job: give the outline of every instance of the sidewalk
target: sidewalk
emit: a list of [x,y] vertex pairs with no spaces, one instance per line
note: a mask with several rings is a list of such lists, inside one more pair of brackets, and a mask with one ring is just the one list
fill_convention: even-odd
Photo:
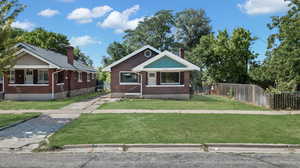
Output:
[[137,110],[139,109],[133,110],[125,110],[122,109],[118,110],[98,110],[91,112],[94,113],[173,113],[192,114],[244,114],[263,115],[285,115],[296,114],[300,114],[300,111],[251,111],[233,110]]
[[95,110],[96,107],[99,107],[99,104],[104,102],[98,102],[88,108],[84,109],[69,109],[47,110],[0,110],[0,114],[10,113],[11,114],[16,114],[32,112],[38,112],[40,113],[49,115],[50,114],[57,114],[79,115],[85,113],[99,114],[108,113],[113,113],[117,114],[122,113],[172,113],[193,114],[242,114],[263,115],[295,115],[300,114],[300,111],[252,111],[230,110],[139,110],[141,109],[131,110],[124,109],[116,110]]

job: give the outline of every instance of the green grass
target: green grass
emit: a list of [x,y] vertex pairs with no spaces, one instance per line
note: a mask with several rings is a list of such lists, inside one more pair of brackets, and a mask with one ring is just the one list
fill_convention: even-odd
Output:
[[240,115],[218,114],[84,114],[78,119],[74,121],[50,137],[50,147],[60,147],[67,144],[95,144],[118,143],[124,143],[131,144],[142,143],[146,144],[151,143],[211,143],[269,143],[300,144],[300,115]]
[[201,110],[256,110],[268,110],[264,108],[243,103],[223,97],[217,96],[205,96],[195,95],[189,100],[175,100],[143,99],[126,99],[116,102],[105,104],[99,107],[99,109],[143,109],[164,110]]
[[55,109],[59,109],[72,103],[95,97],[101,94],[102,93],[96,92],[98,93],[93,93],[79,96],[63,99],[54,100],[44,101],[0,101],[0,110],[27,110],[36,109],[40,110]]
[[41,115],[38,113],[25,113],[23,114],[0,114],[0,128],[6,126],[7,126],[14,123],[22,121],[28,119]]

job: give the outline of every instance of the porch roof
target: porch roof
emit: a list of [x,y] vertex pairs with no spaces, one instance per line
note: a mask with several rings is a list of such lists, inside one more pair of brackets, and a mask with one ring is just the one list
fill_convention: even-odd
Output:
[[135,67],[131,70],[135,72],[148,71],[196,71],[194,70],[199,71],[200,69],[199,67],[178,56],[168,51],[164,51],[158,55]]

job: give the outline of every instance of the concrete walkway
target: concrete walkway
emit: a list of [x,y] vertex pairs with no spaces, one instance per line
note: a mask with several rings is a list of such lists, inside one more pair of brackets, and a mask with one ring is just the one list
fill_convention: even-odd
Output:
[[94,113],[175,113],[194,114],[246,114],[265,115],[285,115],[296,114],[300,114],[300,111],[251,111],[233,110],[137,110],[139,109],[133,110],[127,110],[122,109],[118,110],[98,110],[91,112]]
[[243,114],[264,115],[295,115],[300,114],[300,111],[253,111],[231,110],[142,110],[138,109],[134,110],[130,109],[110,110],[94,110],[94,108],[98,108],[99,106],[100,105],[104,103],[103,101],[114,101],[116,100],[104,100],[100,102],[95,103],[94,106],[87,109],[79,110],[81,109],[66,110],[60,109],[62,110],[0,110],[0,114],[19,114],[23,113],[36,112],[48,115],[53,115],[57,116],[59,115],[63,116],[64,115],[68,115],[67,119],[68,118],[73,118],[80,115],[80,114],[89,113],[95,114],[108,113],[113,113],[117,114],[122,113],[173,113],[194,114]]

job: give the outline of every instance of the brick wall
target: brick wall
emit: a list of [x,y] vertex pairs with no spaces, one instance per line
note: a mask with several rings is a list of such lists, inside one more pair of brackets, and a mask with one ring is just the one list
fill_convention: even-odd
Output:
[[[62,85],[57,85],[57,74],[55,77],[55,93],[64,92],[64,91],[68,91],[69,85],[71,90],[75,90],[78,89],[95,87],[96,86],[96,82],[95,78],[93,81],[91,78],[90,82],[87,82],[87,73],[83,72],[82,75],[82,82],[78,82],[77,76],[77,72],[71,71],[64,71],[65,76],[64,84]],[[49,69],[48,73],[48,77],[49,81],[48,86],[10,86],[9,87],[8,80],[9,82],[8,73],[4,73],[5,83],[5,93],[15,94],[19,93],[28,94],[41,94],[52,93],[52,73],[56,71],[55,69]],[[68,78],[65,77],[71,77],[70,78],[70,84]]]
[[144,62],[149,59],[158,54],[157,52],[151,51],[153,52],[153,56],[151,57],[145,57],[144,55],[144,51],[141,52],[119,64],[113,67],[112,66],[111,75],[111,91],[114,92],[119,92],[123,93],[132,92],[140,92],[140,88],[139,85],[120,85],[119,80],[119,72],[122,71],[131,71],[132,68]]

